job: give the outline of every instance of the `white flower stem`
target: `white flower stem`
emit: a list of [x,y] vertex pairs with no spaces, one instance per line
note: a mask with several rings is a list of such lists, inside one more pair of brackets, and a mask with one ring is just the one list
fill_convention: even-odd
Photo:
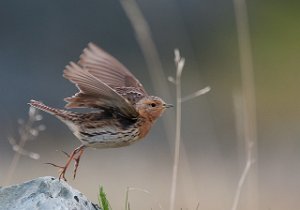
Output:
[[176,130],[175,143],[174,158],[172,176],[171,190],[170,201],[170,210],[174,210],[177,187],[178,168],[179,166],[180,149],[181,137],[181,86],[181,75],[184,65],[184,59],[181,58],[178,50],[175,50],[175,62],[177,67],[176,80]]

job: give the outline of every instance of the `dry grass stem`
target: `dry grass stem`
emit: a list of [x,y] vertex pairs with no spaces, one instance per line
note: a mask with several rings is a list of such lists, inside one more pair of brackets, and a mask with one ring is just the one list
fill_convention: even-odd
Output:
[[208,86],[209,87],[206,87],[195,92],[189,95],[182,98],[181,97],[181,102],[185,102],[191,100],[207,93],[212,89]]
[[39,135],[40,131],[46,130],[44,125],[35,125],[38,121],[42,120],[42,117],[36,109],[30,106],[28,115],[29,115],[28,119],[26,122],[22,119],[18,120],[19,126],[18,135],[19,133],[19,139],[16,140],[15,138],[11,137],[8,138],[9,142],[12,146],[12,150],[15,152],[12,161],[10,165],[4,182],[4,186],[9,185],[14,173],[15,173],[18,164],[20,160],[21,156],[26,156],[33,159],[39,159],[40,155],[36,153],[28,151],[24,149],[26,142],[33,140]]
[[176,88],[176,128],[175,145],[174,160],[173,164],[172,181],[171,187],[170,204],[170,210],[173,210],[175,207],[175,202],[177,187],[177,183],[178,171],[180,155],[181,133],[181,117],[182,113],[181,110],[182,102],[190,100],[202,95],[210,91],[210,87],[207,87],[203,89],[199,90],[194,93],[182,98],[181,93],[181,77],[185,62],[185,58],[182,58],[178,49],[174,49],[174,60],[176,68],[176,79],[170,76],[169,75],[168,80],[174,84],[175,84]]
[[159,55],[154,42],[151,35],[151,31],[149,26],[140,9],[136,1],[134,0],[119,0],[127,16],[130,21],[135,32],[136,37],[139,45],[143,53],[146,63],[148,67],[151,79],[154,85],[154,88],[157,93],[161,93],[164,99],[168,101],[172,100],[169,88],[165,80],[166,77],[163,70],[162,64],[160,60]]
[[125,210],[130,210],[129,197],[129,192],[131,191],[135,191],[144,193],[148,195],[153,198],[156,202],[156,203],[160,210],[163,210],[161,203],[156,199],[155,200],[153,194],[149,191],[145,189],[133,187],[127,187],[125,198]]
[[180,57],[180,53],[178,49],[175,49],[174,53],[175,55],[175,59],[174,59],[176,67],[176,78],[175,82],[176,86],[176,128],[175,143],[174,160],[173,165],[172,180],[171,185],[170,204],[170,210],[173,210],[175,206],[175,202],[177,187],[177,181],[179,162],[180,149],[181,129],[181,76],[185,61],[185,59]]
[[257,205],[257,199],[255,198],[257,195],[257,183],[256,172],[253,168],[250,175],[250,171],[253,161],[253,160],[257,160],[256,148],[257,144],[256,116],[255,88],[254,79],[254,75],[251,49],[249,28],[247,10],[246,4],[245,0],[233,0],[236,20],[238,39],[239,50],[241,71],[242,91],[242,109],[243,138],[245,142],[246,148],[246,163],[238,183],[231,210],[236,210],[238,206],[240,199],[242,189],[245,184],[247,176],[249,185],[248,192],[251,193],[251,197],[249,201],[250,206],[249,209],[256,209]]

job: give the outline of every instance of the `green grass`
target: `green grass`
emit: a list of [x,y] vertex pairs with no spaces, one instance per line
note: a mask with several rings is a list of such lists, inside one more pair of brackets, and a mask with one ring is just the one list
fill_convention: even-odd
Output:
[[104,191],[103,186],[100,186],[99,191],[98,200],[100,207],[104,210],[112,210],[112,209],[106,196],[106,193]]

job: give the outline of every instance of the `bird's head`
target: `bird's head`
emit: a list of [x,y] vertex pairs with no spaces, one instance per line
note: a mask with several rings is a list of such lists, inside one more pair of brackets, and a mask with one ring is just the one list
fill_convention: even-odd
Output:
[[146,118],[151,121],[153,121],[160,117],[167,107],[168,108],[172,107],[174,106],[170,104],[166,104],[161,98],[154,96],[148,96],[146,97],[145,97],[136,103],[136,109],[140,115]]

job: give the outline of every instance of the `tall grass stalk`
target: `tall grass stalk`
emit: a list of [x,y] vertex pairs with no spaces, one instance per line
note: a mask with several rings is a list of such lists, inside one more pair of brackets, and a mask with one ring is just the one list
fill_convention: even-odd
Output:
[[250,38],[248,18],[247,8],[245,0],[233,0],[235,15],[237,29],[238,41],[240,60],[241,76],[242,88],[242,109],[243,135],[246,147],[245,149],[246,153],[246,163],[239,180],[234,197],[231,210],[236,210],[238,206],[240,200],[242,189],[245,184],[247,176],[248,178],[248,191],[251,195],[248,205],[249,209],[257,209],[257,175],[257,171],[253,169],[250,175],[250,169],[253,168],[252,164],[254,160],[257,161],[257,146],[256,113],[255,90],[254,75],[252,57]]
[[187,96],[183,97],[181,95],[181,77],[182,73],[185,63],[185,58],[181,57],[179,49],[175,49],[174,52],[174,60],[176,68],[176,79],[175,79],[169,75],[168,80],[174,84],[175,84],[176,88],[176,127],[175,144],[174,159],[173,163],[172,180],[171,186],[170,203],[170,210],[176,209],[175,208],[175,203],[177,188],[177,181],[179,164],[180,156],[181,134],[181,124],[182,108],[182,104],[183,102],[191,100],[204,94],[210,91],[210,87],[207,87],[199,90]]
[[[171,96],[169,88],[166,81],[166,77],[163,70],[162,63],[160,59],[158,51],[152,37],[150,28],[136,1],[134,0],[119,0],[134,30],[137,41],[141,49],[147,65],[152,82],[154,85],[153,87],[156,92],[161,94],[162,97],[167,101],[171,101]],[[172,121],[168,119],[164,126],[170,126],[169,122]]]
[[176,90],[176,128],[175,145],[174,160],[173,164],[172,181],[171,185],[170,204],[170,210],[173,210],[175,206],[175,202],[177,185],[177,181],[179,162],[180,149],[181,131],[181,76],[183,68],[185,63],[185,59],[180,57],[180,53],[178,49],[177,48],[174,52],[175,56],[175,59],[174,59],[176,67],[176,78],[175,82]]

